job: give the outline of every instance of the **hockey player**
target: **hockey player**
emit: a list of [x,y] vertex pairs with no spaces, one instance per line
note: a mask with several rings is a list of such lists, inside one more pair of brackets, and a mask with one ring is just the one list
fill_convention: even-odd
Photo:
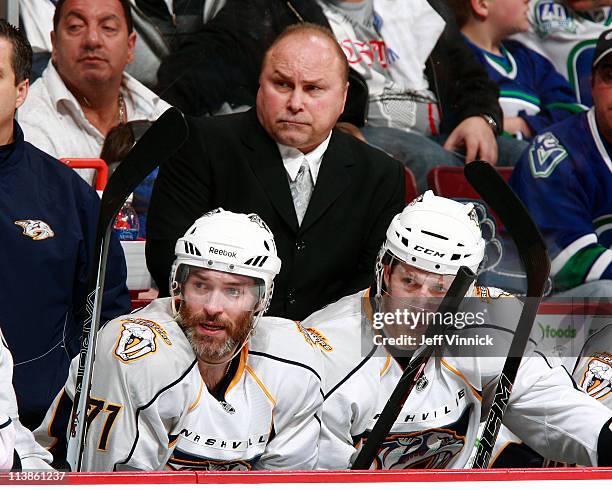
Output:
[[[374,345],[381,331],[375,322],[393,311],[389,306],[392,300],[410,303],[413,311],[428,310],[426,303],[445,294],[460,266],[465,266],[475,273],[483,257],[485,244],[472,206],[435,196],[429,191],[405,208],[391,223],[377,261],[375,283],[367,290],[344,298],[307,318],[303,323],[304,328],[314,329],[334,347],[324,354],[324,403],[318,467],[323,468],[348,468],[362,446],[400,377],[404,360],[396,348]],[[440,346],[431,358],[377,454],[372,467],[390,469],[417,468],[462,468],[468,463],[477,435],[479,424],[490,401],[505,358],[465,356],[447,344]],[[503,422],[524,440],[547,457],[588,465],[604,465],[612,463],[612,412],[576,389],[566,371],[560,368],[551,369],[543,357],[531,356],[523,360]],[[478,303],[484,302],[490,310],[504,297],[510,305],[518,301],[497,290],[471,284],[468,294]],[[392,330],[386,330],[387,338],[393,339]]]
[[[318,349],[297,323],[279,318],[262,317],[271,299],[274,278],[281,267],[272,233],[259,216],[230,213],[219,208],[198,219],[177,242],[171,276],[172,298],[158,299],[136,313],[113,320],[101,330],[98,340],[91,393],[90,424],[85,444],[82,469],[88,471],[131,469],[148,470],[177,469],[224,470],[277,469],[310,469],[316,464],[322,400]],[[76,360],[65,388],[58,396],[36,434],[44,444],[52,445],[56,465],[64,458],[66,425],[74,391]]]
[[517,41],[508,39],[511,34],[526,31],[529,27],[527,15],[527,0],[447,0],[454,12],[457,22],[470,47],[491,78],[498,84],[500,91],[500,102],[504,115],[503,127],[505,132],[528,140],[538,132],[576,112],[580,112],[586,108],[578,104],[569,83],[561,74],[557,72],[548,59]]
[[1,331],[0,332],[0,471],[13,469],[36,470],[50,470],[51,455],[39,445],[35,441],[31,432],[20,423],[15,393],[12,382],[13,376],[13,359]]
[[612,295],[612,252],[608,249],[612,243],[612,231],[609,224],[612,213],[612,178],[609,173],[612,166],[612,119],[610,110],[612,106],[612,30],[603,32],[598,41],[593,62],[591,83],[594,106],[587,112],[575,115],[555,125],[535,137],[530,147],[519,160],[510,180],[510,184],[526,206],[543,233],[552,259],[551,270],[554,289],[565,296],[586,297],[608,297]]

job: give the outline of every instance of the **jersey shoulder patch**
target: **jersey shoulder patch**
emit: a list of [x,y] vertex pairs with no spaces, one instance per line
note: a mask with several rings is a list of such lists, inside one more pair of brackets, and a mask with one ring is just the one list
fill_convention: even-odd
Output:
[[507,292],[501,289],[493,287],[488,287],[477,285],[475,287],[475,296],[480,298],[484,302],[489,302],[493,299],[506,298],[512,298],[516,296]]
[[609,396],[612,391],[612,352],[597,352],[589,358],[581,378],[580,383],[581,387],[591,396],[597,400],[601,400]]
[[158,339],[170,347],[173,344],[166,330],[157,323],[144,318],[131,317],[127,317],[119,320],[120,327],[118,337],[115,345],[114,352],[115,357],[124,363],[129,363],[140,359],[148,355],[158,352]]
[[529,161],[531,172],[534,178],[545,178],[550,176],[558,164],[566,159],[568,155],[567,151],[554,134],[550,132],[546,132],[535,137],[529,149]]
[[301,323],[296,321],[295,324],[298,330],[302,335],[307,343],[312,346],[320,348],[324,352],[329,352],[333,351],[333,347],[329,342],[325,335],[318,330],[312,327],[305,327],[300,324]]
[[533,18],[535,25],[535,30],[540,38],[546,38],[549,34],[557,32],[577,33],[577,21],[571,9],[558,0],[537,0],[533,6]]

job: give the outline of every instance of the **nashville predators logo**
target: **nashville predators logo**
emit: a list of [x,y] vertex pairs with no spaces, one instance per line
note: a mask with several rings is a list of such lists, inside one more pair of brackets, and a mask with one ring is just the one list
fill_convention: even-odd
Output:
[[588,364],[582,380],[581,385],[587,392],[588,394],[596,399],[600,400],[608,396],[612,390],[612,354],[608,353],[596,353],[590,360]]
[[432,429],[421,432],[403,433],[391,435],[385,439],[373,463],[372,469],[416,469],[445,468],[450,464],[454,457],[462,451],[465,445],[465,437],[457,435],[455,431],[446,429]]
[[114,353],[122,362],[127,363],[138,359],[157,351],[156,334],[160,336],[167,345],[173,345],[164,329],[157,324],[148,320],[140,318],[128,318],[121,321],[122,329],[116,344]]
[[322,333],[317,330],[313,328],[307,328],[303,327],[300,323],[296,322],[297,327],[300,332],[304,337],[307,343],[315,347],[320,347],[324,352],[329,352],[333,351],[333,347],[329,343],[326,337]]
[[18,220],[13,223],[23,228],[23,235],[27,236],[31,238],[36,241],[43,240],[54,237],[54,233],[50,226],[43,221],[39,220]]

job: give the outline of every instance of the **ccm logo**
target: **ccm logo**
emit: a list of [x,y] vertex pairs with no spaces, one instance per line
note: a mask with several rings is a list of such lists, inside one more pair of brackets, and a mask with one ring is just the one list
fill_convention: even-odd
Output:
[[219,249],[212,247],[209,248],[209,253],[225,256],[229,258],[236,258],[236,252],[231,252],[221,249]]
[[430,249],[417,245],[414,248],[414,250],[422,252],[427,255],[429,255],[437,257],[444,257],[445,254],[443,253],[438,252],[434,250]]

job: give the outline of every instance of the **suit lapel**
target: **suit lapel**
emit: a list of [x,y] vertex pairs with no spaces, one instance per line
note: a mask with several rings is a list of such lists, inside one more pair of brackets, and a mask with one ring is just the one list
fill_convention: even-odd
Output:
[[338,140],[337,135],[333,133],[329,145],[323,157],[316,184],[303,220],[300,231],[302,232],[315,223],[347,188],[349,186],[351,178],[350,167],[353,166],[351,149]]
[[298,229],[298,223],[285,169],[276,143],[271,139],[257,120],[256,111],[253,109],[248,112],[242,139],[244,143],[250,150],[248,157],[249,162],[253,171],[277,212],[296,234]]

